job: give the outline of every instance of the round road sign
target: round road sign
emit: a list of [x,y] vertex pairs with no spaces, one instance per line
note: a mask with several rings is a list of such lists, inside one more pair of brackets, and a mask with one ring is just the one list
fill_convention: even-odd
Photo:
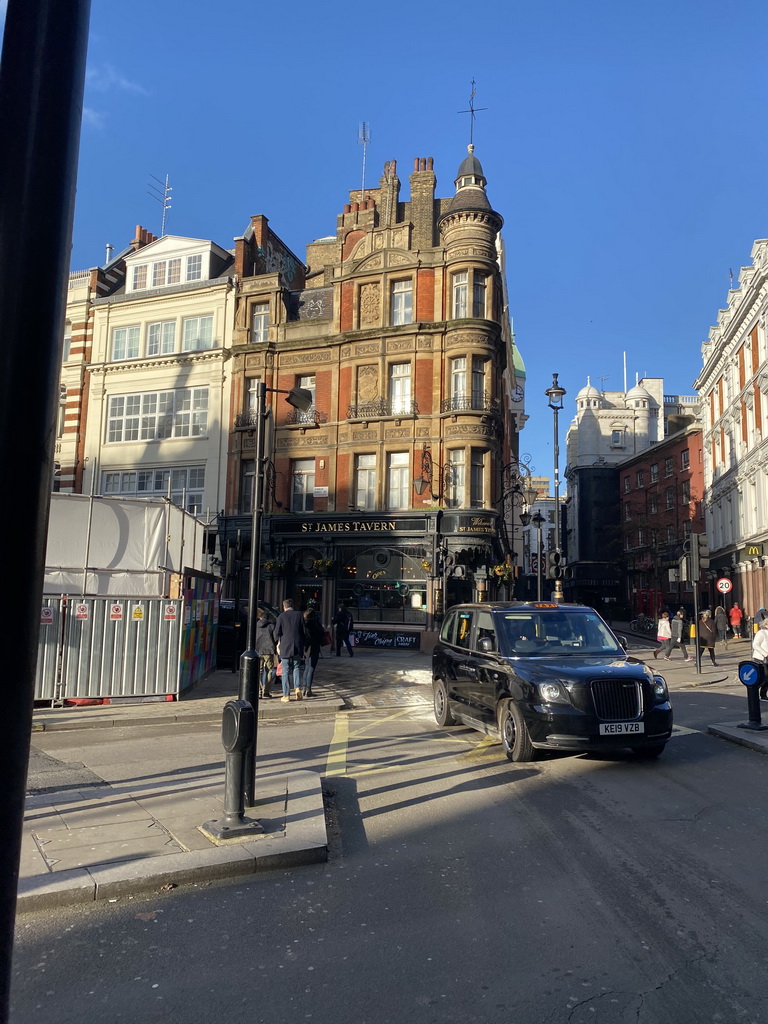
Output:
[[719,592],[723,594],[729,593],[732,589],[732,583],[730,579],[726,578],[719,578],[716,583],[716,587]]
[[762,681],[762,670],[760,665],[750,661],[739,662],[738,671],[738,675],[741,682],[747,686],[752,686]]

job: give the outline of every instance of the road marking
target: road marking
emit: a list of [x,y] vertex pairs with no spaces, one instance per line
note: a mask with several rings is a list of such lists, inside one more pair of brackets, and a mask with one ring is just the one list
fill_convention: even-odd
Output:
[[676,725],[673,726],[672,734],[673,736],[692,735],[701,735],[701,730],[692,729]]
[[348,741],[349,737],[349,716],[345,713],[336,714],[334,733],[329,747],[325,773],[326,777],[346,774]]
[[499,755],[499,750],[489,751],[489,747],[498,747],[501,741],[486,735],[475,745],[472,750],[458,756],[458,760],[464,761],[483,760],[498,759]]

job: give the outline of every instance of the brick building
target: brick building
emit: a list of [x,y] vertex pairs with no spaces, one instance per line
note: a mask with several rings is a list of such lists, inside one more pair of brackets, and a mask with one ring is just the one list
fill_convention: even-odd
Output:
[[517,455],[516,432],[524,421],[522,395],[514,374],[514,346],[507,315],[499,235],[503,221],[488,202],[482,168],[471,147],[455,178],[455,196],[437,199],[432,159],[417,158],[410,176],[410,200],[402,200],[396,161],[386,163],[378,187],[354,191],[338,217],[335,234],[309,243],[304,266],[272,232],[264,217],[253,217],[243,237],[236,240],[235,270],[238,287],[231,366],[233,411],[223,547],[248,546],[254,467],[253,384],[285,390],[298,386],[313,392],[314,404],[309,413],[297,413],[272,392],[266,441],[265,510],[263,533],[266,597],[276,602],[289,593],[304,607],[311,596],[319,601],[326,622],[339,599],[348,603],[357,623],[375,628],[429,628],[442,607],[444,585],[450,602],[487,593],[487,569],[504,558],[502,467]]
[[[625,590],[623,599],[633,615],[644,613],[656,617],[663,608],[675,611],[680,605],[693,606],[693,582],[682,579],[678,571],[685,544],[691,533],[704,533],[704,488],[702,430],[692,417],[680,417],[679,421],[669,417],[670,434],[663,440],[620,464],[618,468],[620,495],[622,551],[621,561]],[[708,578],[699,583],[700,607],[707,607],[712,597]]]

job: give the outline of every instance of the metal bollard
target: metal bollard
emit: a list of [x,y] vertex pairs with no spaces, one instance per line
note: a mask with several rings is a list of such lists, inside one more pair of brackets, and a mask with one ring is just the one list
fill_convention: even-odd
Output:
[[263,832],[260,822],[244,817],[247,753],[252,747],[255,730],[256,717],[253,706],[246,700],[232,700],[224,706],[222,721],[222,741],[225,752],[225,774],[224,817],[207,822],[200,828],[216,840],[238,838]]
[[765,731],[768,726],[762,725],[761,720],[759,691],[764,679],[765,666],[761,662],[749,661],[741,661],[738,667],[738,675],[740,680],[747,688],[748,713],[749,719],[747,723],[741,724],[737,727],[756,731]]

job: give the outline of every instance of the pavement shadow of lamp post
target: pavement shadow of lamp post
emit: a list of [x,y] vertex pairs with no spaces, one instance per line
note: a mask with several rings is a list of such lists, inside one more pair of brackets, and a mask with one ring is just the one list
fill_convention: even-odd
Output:
[[[558,382],[558,374],[553,372],[553,381],[551,387],[544,392],[548,398],[548,403],[553,412],[554,422],[554,446],[553,450],[554,468],[555,529],[555,553],[561,556],[560,543],[560,513],[559,492],[560,488],[559,473],[559,447],[558,414],[563,408],[563,399],[567,392]],[[562,567],[559,560],[552,570],[555,587],[554,600],[561,603],[564,599],[562,577]]]
[[244,788],[245,806],[252,807],[255,803],[255,759],[257,742],[259,654],[255,651],[260,571],[262,506],[264,491],[264,423],[266,415],[266,393],[283,394],[287,403],[300,412],[306,412],[312,407],[313,397],[310,391],[298,387],[288,390],[267,387],[263,381],[258,381],[256,388],[254,413],[256,422],[250,565],[249,574],[246,648],[240,659],[239,700],[249,702],[254,708],[256,718],[252,741],[245,753]]

